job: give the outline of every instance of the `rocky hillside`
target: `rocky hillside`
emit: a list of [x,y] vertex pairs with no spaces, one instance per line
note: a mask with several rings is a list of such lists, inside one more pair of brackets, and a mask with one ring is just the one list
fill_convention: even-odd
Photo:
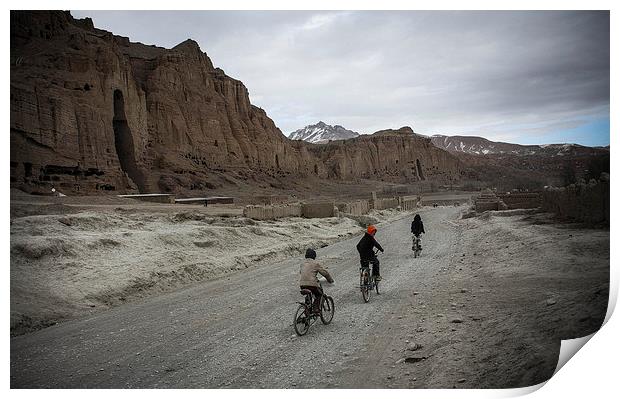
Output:
[[128,192],[177,192],[181,190],[209,190],[224,186],[290,184],[292,188],[302,179],[337,179],[366,177],[407,182],[435,178],[443,181],[459,179],[462,164],[457,158],[412,134],[378,135],[333,143],[325,147],[287,139],[262,109],[250,104],[247,88],[241,82],[228,76],[212,62],[193,40],[188,40],[170,49],[141,44],[94,27],[91,19],[76,20],[66,11],[11,11],[11,77],[10,96],[11,186],[31,192],[48,192],[52,185],[66,193]]
[[562,186],[574,183],[582,179],[599,178],[602,172],[609,172],[610,168],[609,162],[610,156],[609,147],[590,147],[572,144],[523,145],[491,141],[480,137],[435,135],[430,138],[434,145],[455,155],[461,160],[467,172],[466,180],[475,180],[475,187],[493,187],[503,190],[518,188],[539,189],[544,185]]
[[445,151],[436,148],[428,138],[424,138],[414,133],[410,127],[404,127],[397,130],[383,130],[370,135],[361,135],[354,139],[343,141],[333,141],[327,144],[310,147],[310,151],[319,158],[324,159],[329,178],[351,179],[355,178],[380,179],[396,182],[403,181],[412,181],[433,180],[445,182],[457,181],[462,175],[461,165],[455,162],[455,157]]
[[292,140],[301,140],[312,143],[319,144],[323,144],[329,142],[329,141],[342,140],[358,137],[359,133],[346,129],[339,125],[332,126],[320,121],[314,125],[309,125],[303,128],[290,133],[288,137]]
[[463,153],[473,155],[493,155],[500,154],[526,156],[537,155],[553,157],[595,155],[600,154],[606,148],[598,147],[590,147],[567,143],[568,144],[527,145],[523,145],[501,142],[495,142],[481,137],[469,136],[456,136],[434,135],[431,138],[433,144],[440,148],[455,154]]

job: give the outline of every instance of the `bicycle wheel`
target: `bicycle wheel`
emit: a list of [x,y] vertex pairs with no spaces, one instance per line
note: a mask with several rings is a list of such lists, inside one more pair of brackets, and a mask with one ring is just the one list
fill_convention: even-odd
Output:
[[332,321],[335,311],[333,298],[328,296],[324,296],[322,301],[321,306],[320,318],[323,324],[327,325]]
[[300,304],[295,314],[293,323],[295,332],[300,336],[302,336],[306,334],[308,330],[310,325],[310,321],[308,317],[309,312],[306,311],[306,307]]
[[370,292],[369,287],[368,274],[364,271],[363,274],[361,284],[361,289],[362,295],[364,302],[368,302],[370,298]]

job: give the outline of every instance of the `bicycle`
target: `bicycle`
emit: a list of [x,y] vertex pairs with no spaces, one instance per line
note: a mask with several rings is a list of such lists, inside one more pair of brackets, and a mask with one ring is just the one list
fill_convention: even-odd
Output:
[[[360,288],[364,302],[369,302],[371,293],[374,288],[379,296],[380,293],[379,286],[379,281],[376,280],[370,269],[370,261],[365,261],[364,265],[360,267]],[[377,255],[379,251],[375,251],[375,255]]]
[[304,295],[304,302],[298,302],[299,305],[295,313],[293,323],[294,329],[297,335],[302,336],[306,334],[309,329],[316,321],[318,317],[324,325],[330,324],[333,318],[335,310],[334,301],[332,297],[327,295],[324,293],[321,299],[318,313],[313,311],[313,302],[314,296],[310,290],[306,289],[301,289],[300,291],[301,295]]
[[415,235],[416,234],[412,234],[412,250],[414,254],[414,258],[415,258],[419,257],[422,249],[421,246],[421,241],[420,237]]

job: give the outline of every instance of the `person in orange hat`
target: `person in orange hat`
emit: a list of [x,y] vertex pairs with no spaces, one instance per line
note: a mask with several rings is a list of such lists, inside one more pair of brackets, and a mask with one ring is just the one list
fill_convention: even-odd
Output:
[[356,246],[360,256],[360,261],[361,267],[367,267],[369,263],[373,265],[372,273],[377,281],[381,280],[380,272],[379,268],[380,264],[374,252],[374,248],[376,248],[382,252],[384,252],[384,250],[374,237],[378,229],[373,225],[369,225],[364,235]]

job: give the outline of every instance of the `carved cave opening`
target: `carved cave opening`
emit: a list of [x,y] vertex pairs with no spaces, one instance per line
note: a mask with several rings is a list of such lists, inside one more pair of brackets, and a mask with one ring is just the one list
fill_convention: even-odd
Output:
[[140,192],[144,192],[144,183],[143,176],[136,163],[133,138],[129,127],[127,121],[125,110],[123,93],[119,90],[115,90],[113,95],[114,99],[114,108],[113,127],[115,139],[115,146],[120,165],[122,169],[128,176],[138,187]]
[[29,162],[24,162],[24,176],[27,177],[31,177],[32,175],[32,168],[33,164]]
[[416,164],[418,175],[421,180],[425,180],[425,179],[422,168],[421,164],[419,160],[420,159],[416,159]]

